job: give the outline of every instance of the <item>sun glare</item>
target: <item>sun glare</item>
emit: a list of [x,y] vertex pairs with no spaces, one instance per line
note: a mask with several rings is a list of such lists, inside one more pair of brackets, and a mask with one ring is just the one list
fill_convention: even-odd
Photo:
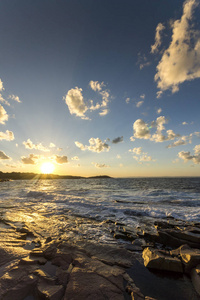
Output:
[[54,164],[50,162],[46,162],[42,164],[40,170],[41,168],[41,172],[44,174],[51,174],[54,170]]

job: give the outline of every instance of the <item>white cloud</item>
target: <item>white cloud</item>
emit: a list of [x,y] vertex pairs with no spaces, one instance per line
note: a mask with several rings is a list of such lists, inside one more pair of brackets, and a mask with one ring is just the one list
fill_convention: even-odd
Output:
[[200,162],[200,145],[196,145],[193,150],[194,150],[194,155],[191,155],[190,151],[182,151],[178,153],[178,157],[184,160],[184,162],[189,162],[187,161],[192,160],[194,164],[199,164]]
[[160,114],[162,111],[162,109],[160,108],[157,109],[157,114]]
[[179,85],[184,82],[188,80],[192,80],[200,77],[200,36],[199,38],[200,31],[194,30],[194,24],[192,24],[193,12],[195,8],[198,4],[198,0],[185,0],[183,7],[183,14],[181,19],[174,21],[172,25],[172,35],[171,42],[168,48],[164,52],[160,61],[157,66],[157,72],[155,76],[155,81],[157,81],[157,86],[161,92],[166,90],[171,89],[173,93],[179,91]]
[[51,148],[55,148],[57,146],[53,143],[50,143],[49,146]]
[[87,119],[87,117],[85,117],[85,113],[88,109],[88,108],[84,101],[81,88],[75,87],[73,90],[73,88],[69,90],[65,97],[65,101],[69,109],[70,113],[80,117],[83,119]]
[[0,160],[5,160],[12,159],[10,157],[6,155],[3,151],[0,151]]
[[125,100],[127,104],[130,102],[130,98],[126,98],[126,100]]
[[88,150],[94,152],[100,153],[101,152],[106,152],[104,151],[108,152],[110,148],[110,147],[107,143],[102,141],[101,139],[97,138],[91,138],[89,141],[90,146],[85,145],[85,146],[81,143],[77,141],[76,140],[75,145],[83,151]]
[[12,131],[6,130],[5,134],[4,132],[0,132],[0,140],[5,140],[10,141],[14,140],[14,135]]
[[55,155],[55,159],[56,163],[60,164],[67,163],[68,163],[68,159],[67,156],[62,155],[64,156]]
[[154,53],[158,52],[158,48],[160,47],[161,43],[161,33],[165,28],[165,26],[161,23],[159,23],[156,28],[155,41],[154,45],[151,46],[151,53]]
[[71,158],[71,160],[75,160],[78,161],[79,159],[79,157],[77,156],[75,156]]
[[102,83],[101,81],[101,83],[97,81],[92,81],[92,79],[89,83],[89,87],[90,86],[92,90],[97,91],[101,91],[104,86],[105,86],[103,81]]
[[[159,116],[156,120],[151,122],[151,126],[150,126],[141,119],[136,120],[133,125],[133,129],[134,133],[133,137],[129,138],[132,140],[134,140],[134,138],[143,139],[148,139],[155,142],[162,142],[166,141],[173,140],[178,137],[180,137],[180,135],[173,132],[173,130],[167,130],[164,135],[162,132],[166,129],[165,128],[164,124],[167,124],[168,120],[163,116]],[[157,129],[155,133],[151,135],[149,130],[153,128]]]
[[3,106],[1,104],[0,106],[0,124],[5,124],[5,123],[8,119],[8,115]]
[[94,164],[95,167],[98,168],[106,168],[111,167],[109,165],[96,163],[91,163]]
[[121,159],[121,155],[118,154],[116,157],[117,159]]
[[30,164],[34,165],[37,164],[38,160],[42,157],[39,155],[31,154],[27,157],[23,156],[21,158],[22,163],[25,164]]
[[150,66],[149,65],[152,63],[150,62],[149,62],[145,54],[141,54],[139,51],[138,56],[138,60],[137,64],[139,64],[139,67],[141,71],[144,67]]
[[109,110],[107,109],[103,109],[99,114],[100,116],[104,116],[108,114]]
[[19,103],[21,103],[21,102],[18,96],[11,94],[13,95],[9,95],[9,97],[7,97]]
[[25,142],[24,140],[23,144],[24,144],[26,149],[34,149],[46,152],[49,152],[50,150],[42,145],[41,143],[37,144],[33,144],[33,142],[29,139]]
[[140,155],[142,152],[142,147],[136,147],[134,148],[129,150],[129,152],[132,152],[136,154],[136,155]]
[[0,80],[0,91],[4,90],[3,83],[1,79]]
[[139,101],[136,103],[136,107],[139,108],[141,106],[143,106],[141,105],[145,102],[143,101]]
[[91,103],[90,110],[95,111],[93,110],[97,110],[101,108],[101,105],[98,103],[97,102],[94,106],[93,101],[94,100],[90,100]]
[[184,121],[183,123],[182,121],[182,125],[188,125],[188,123]]
[[0,94],[0,102],[8,106],[10,106],[10,103],[6,100],[3,98],[2,94]]
[[141,95],[140,96],[141,99],[145,99],[145,94],[143,94]]
[[134,123],[133,125],[134,135],[135,138],[144,139],[149,139],[151,135],[150,136],[150,131],[148,125],[141,119],[137,119]]

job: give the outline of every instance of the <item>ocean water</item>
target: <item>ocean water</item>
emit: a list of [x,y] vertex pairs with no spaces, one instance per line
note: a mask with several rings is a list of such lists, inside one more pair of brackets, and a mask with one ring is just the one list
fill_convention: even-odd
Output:
[[96,239],[101,242],[111,242],[111,238],[105,226],[106,222],[115,222],[136,228],[145,222],[153,222],[158,219],[163,219],[170,217],[182,220],[200,222],[200,178],[121,178],[117,179],[113,178],[99,179],[36,180],[24,180],[5,182],[0,183],[0,214],[1,218],[9,222],[13,222],[15,226],[27,223],[38,231],[47,231],[54,236],[61,234],[61,232],[68,232],[68,235],[76,232],[80,236]]

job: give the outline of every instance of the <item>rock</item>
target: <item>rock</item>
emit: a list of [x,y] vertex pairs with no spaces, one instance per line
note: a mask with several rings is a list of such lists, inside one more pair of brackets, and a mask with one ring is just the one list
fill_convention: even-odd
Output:
[[57,268],[56,272],[56,276],[58,279],[59,284],[65,286],[66,286],[69,280],[70,274],[68,271],[69,270],[64,270],[61,268]]
[[82,299],[87,300],[92,300],[96,299],[100,300],[111,299],[122,300],[124,299],[123,292],[114,284],[102,276],[99,275],[94,272],[87,272],[87,270],[78,267],[74,267],[72,271],[69,282],[66,289],[65,293],[64,300],[78,300]]
[[199,264],[200,264],[200,250],[198,249],[182,248],[180,251],[180,255],[185,267],[185,271],[188,272],[193,268]]
[[51,286],[53,285],[48,285],[47,283],[43,282],[37,286],[37,292],[40,297],[42,297],[42,299],[51,300],[61,300],[64,294],[64,287],[61,285],[57,285]]
[[35,287],[37,282],[37,278],[33,275],[29,275],[25,277],[24,277],[13,287],[12,288],[8,288],[7,291],[6,290],[3,296],[1,292],[0,295],[0,299],[7,300],[15,299],[20,300],[24,300],[25,297],[31,293],[32,293]]
[[170,251],[170,255],[173,256],[180,256],[182,250],[188,249],[192,249],[186,244],[184,245],[183,245],[176,249]]
[[144,249],[143,254],[144,263],[145,267],[162,270],[176,272],[183,272],[183,267],[181,262],[180,259],[166,255],[157,250],[149,248],[145,248],[147,249]]
[[52,239],[53,238],[50,237],[46,238],[45,244],[46,243],[48,243],[52,241]]
[[43,265],[48,261],[43,257],[39,257],[35,256],[32,258],[31,258],[27,256],[28,257],[23,258],[20,260],[20,264],[25,265],[31,265],[38,264]]
[[192,269],[191,274],[190,272],[192,282],[195,289],[198,294],[200,295],[200,266],[199,264],[196,268]]

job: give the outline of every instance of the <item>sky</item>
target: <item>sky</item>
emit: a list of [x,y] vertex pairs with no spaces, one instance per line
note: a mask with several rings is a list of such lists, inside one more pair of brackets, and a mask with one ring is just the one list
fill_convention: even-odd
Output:
[[0,0],[0,172],[31,172],[40,173],[43,164],[48,161],[53,165],[55,174],[89,176],[106,174],[113,177],[164,176],[200,176],[200,0],[194,0],[123,0]]

